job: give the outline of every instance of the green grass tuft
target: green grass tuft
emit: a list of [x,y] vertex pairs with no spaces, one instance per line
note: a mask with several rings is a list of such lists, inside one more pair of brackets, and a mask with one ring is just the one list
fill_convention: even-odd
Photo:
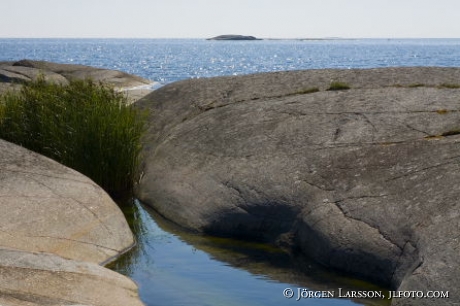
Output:
[[8,93],[0,96],[0,138],[20,145],[49,157],[88,176],[113,196],[124,196],[132,191],[133,186],[139,175],[141,144],[141,138],[145,128],[146,116],[129,105],[125,96],[104,85],[95,83],[90,80],[80,81],[71,81],[69,85],[60,85],[47,83],[42,77],[37,80],[25,84],[19,93]]
[[317,87],[311,87],[313,88],[308,88],[299,90],[294,94],[307,94],[319,92],[319,88]]
[[412,88],[425,87],[426,85],[422,83],[411,83],[413,84],[408,84],[407,86],[408,88]]
[[341,82],[331,82],[329,88],[326,90],[332,91],[343,90],[347,90],[351,88],[347,83]]
[[444,83],[443,83],[438,86],[440,88],[456,89],[460,88],[460,84]]

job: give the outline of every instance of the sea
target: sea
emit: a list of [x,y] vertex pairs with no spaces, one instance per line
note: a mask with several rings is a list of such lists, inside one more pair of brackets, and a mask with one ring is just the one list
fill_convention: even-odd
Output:
[[0,39],[0,61],[14,61],[24,59],[46,60],[55,62],[81,64],[110,69],[114,69],[141,76],[163,85],[183,79],[246,74],[290,70],[333,68],[341,68],[345,69],[405,66],[429,66],[460,67],[460,39],[337,39],[291,40],[223,41],[213,41],[202,39]]
[[[119,70],[152,80],[154,89],[182,79],[248,74],[279,71],[330,68],[344,69],[413,66],[427,66],[460,67],[460,39],[343,39],[232,41],[210,41],[203,39],[0,39],[0,61],[15,61],[23,59],[43,60],[62,63],[90,65],[96,67]],[[383,289],[312,267],[314,263],[308,264],[308,273],[301,273],[285,254],[272,251],[268,256],[264,246],[249,245],[236,241],[189,235],[169,227],[139,202],[135,201],[134,209],[124,213],[132,224],[138,240],[136,248],[112,266],[114,270],[129,276],[138,284],[141,300],[148,306],[213,306],[248,305],[271,306],[301,304],[329,306],[338,305],[388,305],[390,301],[323,298],[298,298],[298,292],[320,292],[316,290],[334,290],[347,287],[384,292]],[[295,295],[292,300],[285,294],[290,292]]]

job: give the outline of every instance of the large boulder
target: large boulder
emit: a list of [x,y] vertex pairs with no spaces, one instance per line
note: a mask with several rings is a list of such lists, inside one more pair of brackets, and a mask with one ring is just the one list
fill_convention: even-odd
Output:
[[89,179],[77,172],[40,155],[29,151],[19,146],[0,140],[0,204],[2,211],[0,218],[0,246],[33,252],[48,252],[66,258],[103,264],[113,259],[133,246],[134,239],[130,229],[120,209],[102,189]]
[[[393,305],[449,305],[460,302],[458,289],[460,282],[459,234],[460,230],[460,113],[460,68],[389,68],[363,70],[312,70],[181,81],[164,87],[141,99],[136,105],[151,110],[151,122],[145,142],[145,170],[137,191],[138,197],[166,217],[185,227],[202,232],[275,242],[296,247],[322,264],[401,290],[449,290],[450,299],[393,299]],[[328,88],[347,88],[346,84],[352,89],[335,91]]]
[[[112,261],[132,247],[135,242],[131,231],[121,211],[106,193],[92,181],[81,174],[47,158],[0,139],[0,206],[2,210],[0,219],[0,304],[23,305],[20,301],[39,301],[36,305],[67,305],[70,301],[90,305],[141,305],[137,295],[136,286],[122,276],[98,266]],[[130,297],[131,303],[111,303],[118,295]],[[43,302],[35,297],[43,297]]]

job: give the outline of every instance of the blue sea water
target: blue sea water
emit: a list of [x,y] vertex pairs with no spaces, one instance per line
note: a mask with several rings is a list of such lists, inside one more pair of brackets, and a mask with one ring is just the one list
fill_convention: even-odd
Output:
[[[64,63],[72,63],[119,70],[134,74],[165,84],[184,79],[288,70],[331,68],[365,68],[407,66],[431,66],[460,67],[460,39],[416,39],[398,40],[376,39],[348,40],[311,40],[211,41],[192,39],[0,39],[0,61],[14,61],[26,58]],[[181,240],[178,236],[162,231],[142,207],[138,206],[143,232],[138,238],[139,244],[137,251],[120,270],[130,276],[139,284],[141,297],[148,306],[169,305],[289,305],[297,302],[282,297],[282,289],[288,287],[297,288],[302,282],[283,283],[263,274],[255,275],[215,259],[210,255]],[[338,305],[369,304],[363,301],[328,299],[308,299],[299,302],[311,305]]]
[[367,39],[345,40],[272,40],[250,41],[211,41],[196,39],[0,39],[0,61],[12,61],[26,58],[64,63],[74,63],[119,70],[138,75],[165,84],[183,79],[230,75],[236,75],[275,71],[326,68],[368,68],[398,66],[435,66],[460,67],[460,39]]

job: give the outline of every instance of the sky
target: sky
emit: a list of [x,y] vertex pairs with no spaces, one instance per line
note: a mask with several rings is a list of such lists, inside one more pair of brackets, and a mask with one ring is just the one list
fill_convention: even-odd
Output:
[[253,0],[0,0],[0,37],[6,38],[207,38],[225,34],[252,35],[261,38],[320,38],[331,37],[354,38],[460,38],[460,0]]

